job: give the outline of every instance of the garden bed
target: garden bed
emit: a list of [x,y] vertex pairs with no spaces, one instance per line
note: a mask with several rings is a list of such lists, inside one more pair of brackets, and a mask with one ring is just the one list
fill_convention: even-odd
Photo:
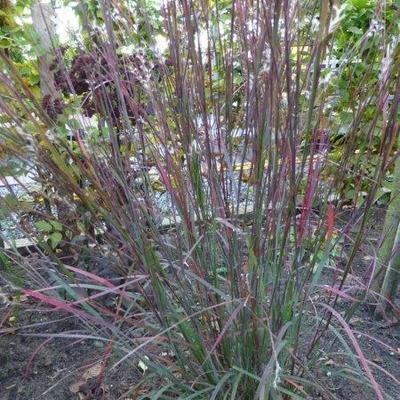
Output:
[[[76,319],[60,312],[35,309],[35,303],[25,298],[12,302],[3,298],[0,311],[0,317],[2,333],[0,337],[0,400],[30,400],[41,399],[45,400],[120,399],[137,399],[138,394],[126,394],[141,378],[140,369],[123,364],[104,377],[99,393],[95,393],[99,385],[98,375],[104,355],[104,349],[101,342],[58,337],[47,342],[47,336],[57,333],[65,336],[69,333],[79,333],[80,325]],[[398,367],[400,360],[400,333],[398,321],[383,321],[379,323],[372,319],[370,309],[366,306],[360,306],[350,321],[350,325],[356,334],[362,349],[370,361],[382,369],[376,372],[376,377],[385,392],[395,400],[400,399],[400,388],[382,371],[387,371],[398,379]],[[337,355],[323,360],[326,368],[319,378],[321,382],[328,381],[327,370],[329,376],[330,392],[338,399],[366,400],[364,386],[346,381],[336,375],[340,373],[346,374],[346,366],[339,352]],[[348,280],[348,287],[357,287],[357,282],[362,280],[368,268],[372,254],[371,244],[377,241],[380,235],[382,216],[386,210],[376,209],[368,225],[369,230],[357,256],[357,260]],[[345,311],[350,304],[342,300],[339,310]],[[338,223],[346,222],[347,214],[338,218]],[[316,393],[311,399],[324,399],[323,395]],[[367,400],[376,398],[372,390]],[[311,340],[310,336],[301,340]]]

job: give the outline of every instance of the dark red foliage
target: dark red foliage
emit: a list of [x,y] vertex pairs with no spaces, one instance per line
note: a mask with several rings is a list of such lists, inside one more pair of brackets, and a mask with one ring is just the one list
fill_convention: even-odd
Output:
[[[85,96],[82,104],[83,112],[90,117],[96,114],[109,119],[117,127],[121,126],[123,116],[122,109],[113,78],[112,69],[107,59],[107,54],[99,51],[93,54],[81,52],[73,60],[69,70],[62,68],[55,63],[51,67],[54,72],[55,80],[58,89],[62,91],[66,96],[73,94]],[[143,52],[139,52],[129,56],[119,56],[117,68],[119,69],[118,74],[122,79],[125,91],[131,94],[139,93],[143,79],[160,79],[163,73],[163,67],[162,63],[153,64]],[[128,102],[126,113],[133,124],[136,120],[138,115],[142,115],[148,110],[154,111],[148,106],[148,102],[143,99],[144,103],[133,106],[137,102]]]

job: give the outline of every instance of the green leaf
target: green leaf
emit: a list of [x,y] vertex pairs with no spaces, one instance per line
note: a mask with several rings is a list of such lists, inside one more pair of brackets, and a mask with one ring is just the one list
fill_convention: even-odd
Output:
[[51,232],[53,229],[52,225],[49,222],[42,220],[34,223],[37,228],[38,229],[43,232]]
[[51,245],[53,249],[57,247],[57,245],[61,242],[62,238],[62,234],[61,233],[57,231],[57,232],[52,233],[50,237],[51,243]]
[[350,32],[356,34],[362,34],[362,30],[360,28],[353,26],[351,27],[350,27],[347,29],[349,33]]
[[353,6],[359,10],[367,7],[370,6],[370,1],[368,0],[351,0],[350,2]]
[[63,230],[63,226],[60,222],[56,221],[50,221],[50,224],[53,226],[54,230],[58,231],[62,231]]

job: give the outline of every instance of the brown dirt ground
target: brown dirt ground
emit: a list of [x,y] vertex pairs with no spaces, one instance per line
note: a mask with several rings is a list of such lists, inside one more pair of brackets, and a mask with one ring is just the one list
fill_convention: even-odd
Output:
[[[396,379],[400,381],[400,325],[398,320],[383,320],[378,322],[373,318],[371,306],[361,305],[350,320],[350,325],[355,332],[364,355],[381,369],[373,368],[375,378],[382,388],[387,399],[400,400],[400,386],[393,381],[388,375],[383,372],[384,370],[393,375]],[[349,286],[357,287],[357,282],[361,280],[368,275],[371,261],[375,255],[375,250],[379,242],[385,214],[385,208],[375,208],[372,213],[367,223],[364,239],[353,263],[349,278]],[[335,385],[332,389],[332,393],[339,399],[348,400],[371,400],[376,399],[375,393],[363,384],[350,383],[339,378],[334,380]],[[345,368],[344,358],[339,355],[332,360],[332,374],[336,369]],[[340,227],[349,219],[348,212],[337,217],[337,223]],[[339,311],[344,312],[349,307],[345,300],[339,307]],[[355,224],[349,234],[352,238],[360,225]],[[398,293],[396,303],[400,306],[400,293]],[[348,253],[350,247],[344,248],[344,253]],[[343,352],[342,348],[337,345],[337,349]]]
[[[130,398],[123,396],[138,379],[137,373],[133,370],[123,366],[107,376],[101,390],[96,395],[97,380],[95,376],[105,352],[95,342],[79,341],[72,339],[63,339],[57,338],[44,345],[29,364],[29,361],[36,350],[46,341],[46,337],[34,337],[25,335],[32,333],[41,333],[64,332],[79,329],[79,325],[71,318],[65,318],[64,314],[46,313],[34,313],[21,309],[18,318],[18,325],[24,326],[46,322],[50,324],[36,328],[24,328],[23,332],[16,331],[6,334],[0,335],[0,400],[112,400],[121,398],[126,399]],[[0,314],[0,321],[5,315],[4,309]]]

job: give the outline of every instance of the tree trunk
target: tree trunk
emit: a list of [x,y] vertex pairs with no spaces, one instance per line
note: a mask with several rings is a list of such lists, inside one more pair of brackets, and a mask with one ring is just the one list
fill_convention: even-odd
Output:
[[35,1],[31,8],[32,21],[35,29],[39,36],[39,41],[41,49],[43,50],[43,54],[39,58],[40,82],[41,93],[43,97],[49,94],[54,99],[60,96],[56,88],[53,74],[50,68],[52,61],[52,54],[54,53],[53,42],[55,38],[54,16],[54,12],[49,4],[44,4],[39,1]]
[[376,318],[381,318],[385,313],[386,309],[390,303],[394,303],[397,290],[399,282],[400,274],[400,229],[397,235],[395,247],[393,256],[385,275],[382,285],[379,301],[375,311]]
[[376,292],[381,294],[375,312],[375,316],[379,318],[383,315],[388,304],[386,300],[393,301],[397,288],[399,280],[400,268],[400,233],[399,229],[400,221],[400,158],[396,159],[394,173],[394,179],[392,185],[392,191],[389,205],[386,214],[383,230],[383,241],[378,256],[378,266],[373,287]]
[[[50,96],[50,102],[51,102],[60,97],[60,93],[57,91],[55,83],[54,75],[50,67],[53,60],[54,49],[53,44],[55,37],[54,14],[53,10],[49,4],[36,0],[31,7],[31,13],[33,26],[39,37],[39,43],[41,50],[41,54],[38,58],[39,64],[40,84],[40,88],[42,99],[46,96]],[[50,200],[45,195],[45,205],[48,213],[51,215],[52,211]],[[45,177],[38,168],[38,174],[42,182],[46,181]]]

